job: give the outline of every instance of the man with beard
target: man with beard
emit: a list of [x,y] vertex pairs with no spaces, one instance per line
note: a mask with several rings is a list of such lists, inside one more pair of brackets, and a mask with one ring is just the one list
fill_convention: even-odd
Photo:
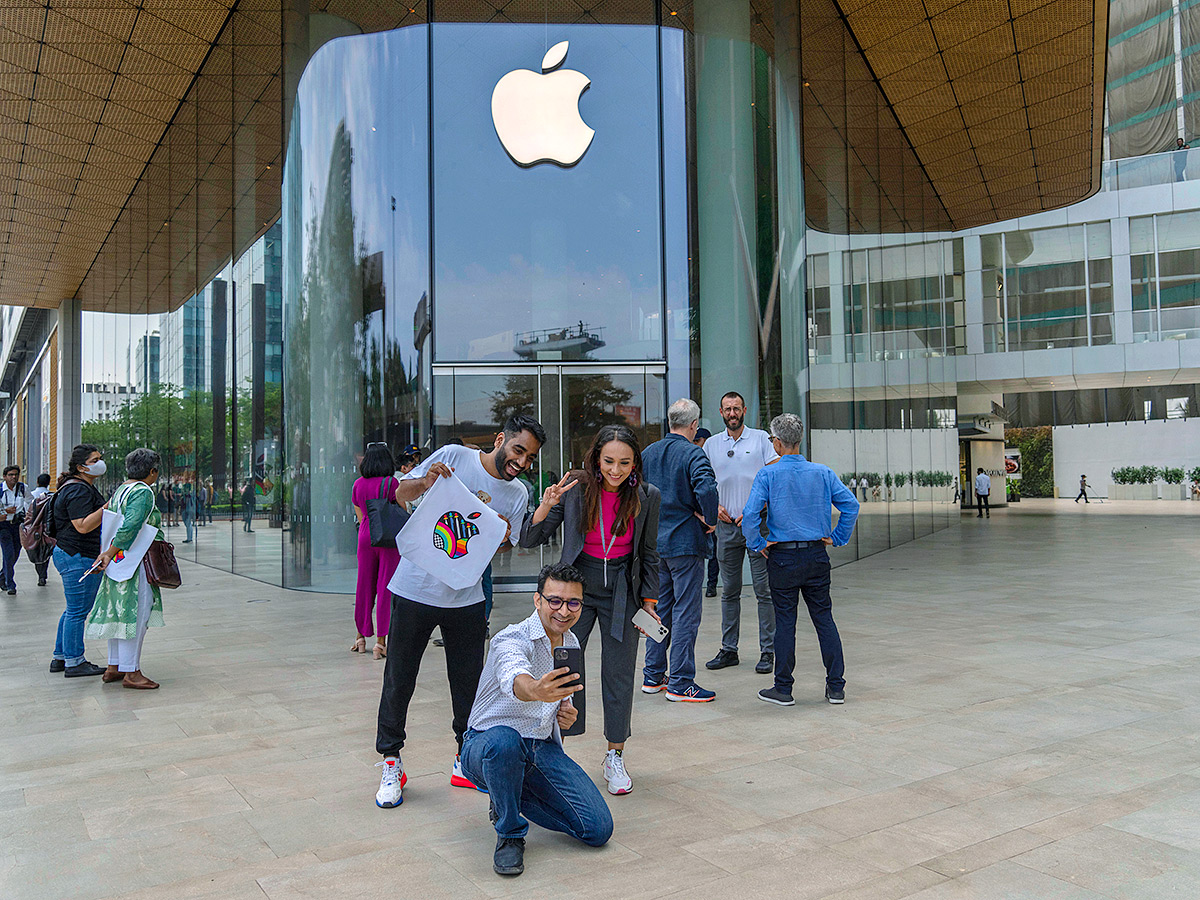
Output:
[[[421,658],[434,628],[439,628],[444,642],[453,713],[452,726],[460,751],[483,665],[486,624],[482,579],[464,590],[451,589],[403,556],[388,587],[392,594],[391,629],[377,724],[377,750],[384,758],[382,779],[375,803],[383,809],[401,805],[405,777],[399,755],[406,738],[405,727],[409,703],[414,692]],[[416,500],[440,478],[454,475],[510,525],[501,551],[508,550],[518,537],[529,500],[527,490],[517,478],[531,466],[546,438],[543,427],[530,415],[516,415],[509,418],[490,452],[448,443],[402,477],[394,497],[400,505]],[[475,788],[462,774],[460,762],[456,754],[451,777],[452,786]]]
[[[706,441],[704,449],[716,475],[720,502],[716,535],[722,585],[722,635],[721,646],[716,656],[706,663],[706,668],[713,670],[739,665],[738,649],[740,625],[743,562],[748,551],[742,531],[743,509],[758,471],[778,458],[765,431],[745,426],[746,401],[735,391],[729,391],[721,399],[720,413],[727,429]],[[767,558],[751,550],[749,554],[752,582],[757,601],[760,658],[755,668],[757,673],[766,674],[773,670],[775,618],[767,569]]]

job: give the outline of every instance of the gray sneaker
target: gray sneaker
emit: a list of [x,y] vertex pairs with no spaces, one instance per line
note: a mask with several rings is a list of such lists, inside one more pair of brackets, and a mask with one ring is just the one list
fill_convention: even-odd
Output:
[[783,692],[772,686],[771,688],[763,689],[758,692],[758,696],[760,700],[777,705],[784,706],[794,706],[795,702],[792,695]]

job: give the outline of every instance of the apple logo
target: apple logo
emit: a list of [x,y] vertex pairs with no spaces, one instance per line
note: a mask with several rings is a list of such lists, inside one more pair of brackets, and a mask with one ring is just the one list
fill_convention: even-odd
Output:
[[579,71],[559,69],[567,56],[569,41],[563,41],[550,48],[543,58],[541,74],[525,69],[514,70],[503,76],[494,87],[491,104],[493,121],[499,139],[508,154],[519,166],[530,167],[546,161],[564,167],[574,166],[589,148],[595,133],[583,120],[578,109],[578,99],[590,85],[590,79]]
[[479,527],[472,520],[480,517],[480,513],[476,512],[463,516],[460,512],[451,510],[445,513],[439,518],[433,529],[432,541],[435,549],[443,551],[451,559],[460,558],[468,553],[468,543],[471,538],[479,533]]

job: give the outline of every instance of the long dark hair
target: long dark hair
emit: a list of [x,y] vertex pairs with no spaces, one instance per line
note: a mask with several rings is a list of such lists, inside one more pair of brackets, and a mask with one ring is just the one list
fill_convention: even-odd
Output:
[[382,442],[375,442],[367,445],[366,451],[359,467],[360,475],[364,478],[384,477],[394,475],[396,467],[393,457],[386,443]]
[[584,515],[581,521],[581,530],[584,534],[598,523],[601,509],[603,476],[600,470],[600,459],[603,446],[613,441],[624,443],[633,450],[634,462],[630,475],[618,490],[617,519],[610,534],[623,535],[629,530],[640,509],[639,485],[643,480],[642,458],[638,439],[634,431],[625,424],[608,424],[600,429],[584,459],[582,477],[584,492]]
[[58,479],[60,483],[66,479],[79,476],[79,467],[86,464],[89,457],[96,452],[100,452],[100,447],[90,444],[79,444],[74,447],[69,458],[67,471],[59,474]]

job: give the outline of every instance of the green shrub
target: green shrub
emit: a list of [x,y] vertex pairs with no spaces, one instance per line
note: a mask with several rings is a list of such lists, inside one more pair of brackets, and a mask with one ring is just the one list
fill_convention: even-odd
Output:
[[1200,484],[1200,465],[1191,470],[1188,474],[1189,480],[1196,483]]
[[908,479],[908,475],[905,473],[897,473],[894,477],[895,485],[898,487],[903,487],[906,483]]
[[1005,433],[1006,444],[1021,449],[1021,494],[1025,497],[1052,497],[1054,492],[1052,431],[1050,426],[1034,426],[1036,427],[1007,429]]
[[1181,467],[1163,467],[1161,470],[1161,477],[1164,482],[1177,485],[1183,483],[1185,476],[1185,470]]

